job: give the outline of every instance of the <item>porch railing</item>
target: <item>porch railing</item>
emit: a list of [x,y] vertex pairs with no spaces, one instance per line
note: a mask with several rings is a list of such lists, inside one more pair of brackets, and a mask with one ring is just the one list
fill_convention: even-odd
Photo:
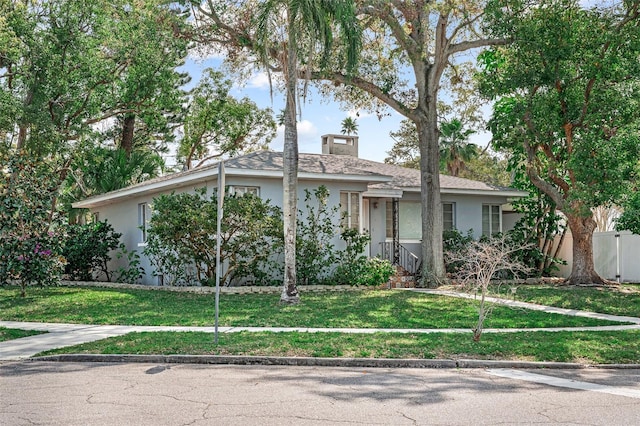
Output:
[[380,243],[381,249],[381,257],[384,259],[389,260],[392,264],[401,266],[403,268],[412,275],[416,275],[419,271],[420,265],[420,258],[402,245],[400,243],[397,258],[395,255],[394,257],[393,242],[388,241]]

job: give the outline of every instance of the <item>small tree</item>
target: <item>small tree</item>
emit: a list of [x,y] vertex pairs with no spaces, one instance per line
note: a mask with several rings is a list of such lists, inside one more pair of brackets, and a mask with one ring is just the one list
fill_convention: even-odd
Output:
[[53,208],[57,194],[58,179],[52,164],[45,161],[35,162],[20,154],[0,156],[1,163],[6,165],[0,172],[0,280],[16,280],[21,287],[21,297],[25,296],[27,286],[57,284],[64,269],[65,259],[60,255],[63,236],[59,217]]
[[344,134],[349,135],[353,134],[357,135],[358,131],[358,124],[357,124],[355,119],[351,117],[346,117],[346,118],[342,120],[341,124],[342,126],[341,133]]
[[473,331],[473,341],[479,341],[483,332],[484,322],[491,311],[492,307],[487,301],[491,280],[502,274],[507,274],[515,276],[521,273],[528,273],[528,268],[518,260],[514,260],[513,255],[523,247],[512,245],[504,235],[493,239],[486,239],[470,242],[463,250],[447,252],[446,259],[457,264],[457,268],[452,275],[453,280],[466,289],[476,293],[480,292],[481,296],[479,303],[479,312],[477,324]]

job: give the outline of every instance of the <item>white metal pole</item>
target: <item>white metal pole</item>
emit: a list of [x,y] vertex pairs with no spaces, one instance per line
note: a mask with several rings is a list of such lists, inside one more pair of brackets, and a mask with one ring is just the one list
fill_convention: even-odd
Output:
[[225,191],[225,174],[224,163],[221,161],[218,168],[218,186],[217,197],[218,201],[217,212],[217,224],[216,247],[216,280],[215,303],[215,323],[214,342],[217,346],[218,342],[219,309],[220,282],[221,268],[220,256],[221,248],[221,224],[223,213],[223,206]]

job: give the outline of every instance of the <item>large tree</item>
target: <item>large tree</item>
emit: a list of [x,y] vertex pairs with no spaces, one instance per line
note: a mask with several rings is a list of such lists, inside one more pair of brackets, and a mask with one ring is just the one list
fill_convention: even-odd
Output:
[[[462,80],[465,56],[481,47],[505,43],[503,37],[491,38],[483,36],[480,24],[485,16],[486,0],[426,1],[419,0],[409,1],[357,0],[357,4],[366,39],[357,75],[351,78],[337,70],[329,73],[315,73],[313,77],[330,81],[324,88],[326,93],[330,93],[352,105],[371,107],[381,116],[388,106],[415,124],[420,154],[422,215],[422,245],[423,285],[436,286],[447,280],[444,266],[442,239],[443,224],[441,206],[439,173],[440,167],[438,112],[439,89],[445,84],[443,76],[447,76],[447,82],[456,83]],[[336,90],[335,84],[344,86],[344,90]]]
[[591,210],[597,206],[608,205],[619,200],[636,178],[635,171],[640,150],[640,60],[640,0],[620,1],[602,8],[583,8],[578,0],[561,0],[529,1],[496,1],[502,7],[493,9],[491,27],[496,36],[511,36],[514,42],[509,47],[488,51],[481,56],[484,67],[483,90],[497,99],[491,126],[496,146],[511,151],[514,165],[519,165],[535,187],[548,196],[565,216],[573,237],[573,263],[569,283],[602,283],[606,282],[594,271],[592,237],[596,224]]
[[346,56],[342,68],[348,75],[356,64],[360,43],[360,34],[355,20],[353,2],[344,0],[267,0],[262,2],[250,1],[242,2],[238,5],[225,2],[207,1],[196,11],[196,22],[199,32],[198,37],[228,51],[230,60],[254,56],[269,75],[276,71],[284,82],[284,90],[286,99],[284,117],[283,183],[284,249],[285,258],[283,290],[280,301],[287,303],[296,303],[300,300],[296,284],[295,250],[296,234],[298,149],[297,137],[298,87],[301,65],[317,65],[319,69],[325,68],[333,51],[335,29],[347,47],[344,51]]
[[178,152],[179,161],[183,163],[185,168],[189,169],[203,165],[208,161],[226,156],[233,156],[261,149],[265,149],[276,134],[276,126],[271,109],[261,109],[249,98],[237,99],[229,94],[233,83],[220,72],[207,68],[197,86],[191,91],[186,114],[184,118]]
[[[356,0],[358,18],[363,28],[363,49],[356,73],[347,72],[344,49],[332,49],[329,59],[330,67],[320,67],[322,60],[306,60],[299,68],[298,77],[327,82],[322,88],[322,93],[344,101],[348,105],[372,109],[381,116],[385,115],[385,110],[390,107],[415,123],[421,152],[422,194],[422,247],[424,282],[430,285],[436,285],[446,280],[442,247],[442,220],[439,177],[438,115],[437,108],[439,88],[444,84],[442,77],[448,70],[451,82],[457,82],[461,77],[462,56],[476,48],[503,43],[503,39],[484,38],[480,26],[485,12],[486,0],[428,1],[419,0],[405,1]],[[241,8],[235,3],[208,1],[195,18],[199,28],[210,26],[217,30],[214,35],[198,34],[204,40],[213,40],[217,45],[236,46],[228,57],[238,63],[238,48],[251,49],[257,47],[250,23],[255,11],[255,2],[242,2]],[[341,3],[336,1],[315,1],[290,1],[294,4],[316,3],[326,6]],[[282,50],[270,45],[269,55],[275,59]],[[281,32],[275,31],[271,34],[276,36]],[[348,29],[357,30],[349,24]]]
[[[3,22],[0,27],[0,103],[4,104],[2,122],[6,124],[2,142],[4,149],[26,150],[34,156],[65,155],[67,161],[79,146],[94,140],[98,124],[108,123],[115,117],[122,117],[125,127],[133,129],[130,117],[146,113],[151,115],[168,107],[175,111],[181,104],[177,87],[184,80],[175,70],[186,54],[186,41],[173,36],[186,21],[176,3],[160,0],[137,2],[126,1],[46,0],[38,2],[1,0],[0,9],[3,13]],[[131,152],[129,132],[123,132],[118,139],[127,152]]]

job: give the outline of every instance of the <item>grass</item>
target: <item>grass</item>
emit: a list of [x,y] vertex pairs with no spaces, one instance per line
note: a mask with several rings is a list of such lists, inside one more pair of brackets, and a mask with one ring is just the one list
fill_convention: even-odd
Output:
[[[564,308],[590,311],[615,315],[640,317],[640,284],[622,284],[614,287],[580,287],[572,286],[528,285],[518,286],[516,292],[516,300]],[[501,286],[500,291],[505,297],[512,298],[509,286]]]
[[31,336],[45,333],[46,332],[31,330],[11,329],[0,327],[0,342]]
[[182,333],[172,332],[136,333],[71,347],[59,349],[40,354],[82,353],[103,354],[168,354],[218,355],[304,356],[317,357],[404,358],[435,359],[490,359],[536,361],[575,362],[593,364],[630,363],[640,363],[640,331],[616,332],[526,332],[499,334],[484,334],[480,342],[473,342],[470,334],[450,334],[446,333],[426,334],[377,333],[371,334],[311,333],[250,333],[246,332],[221,334],[218,347],[214,346],[212,333]]
[[[478,318],[475,301],[403,291],[364,291],[305,294],[303,288],[302,303],[292,306],[280,304],[278,294],[222,294],[220,302],[220,326],[322,327],[361,328],[472,328]],[[142,290],[68,287],[30,288],[25,298],[20,298],[18,288],[0,288],[0,320],[101,324],[211,326],[214,322],[214,295]],[[606,321],[496,306],[485,324],[485,328],[530,328],[586,326],[618,324]]]

